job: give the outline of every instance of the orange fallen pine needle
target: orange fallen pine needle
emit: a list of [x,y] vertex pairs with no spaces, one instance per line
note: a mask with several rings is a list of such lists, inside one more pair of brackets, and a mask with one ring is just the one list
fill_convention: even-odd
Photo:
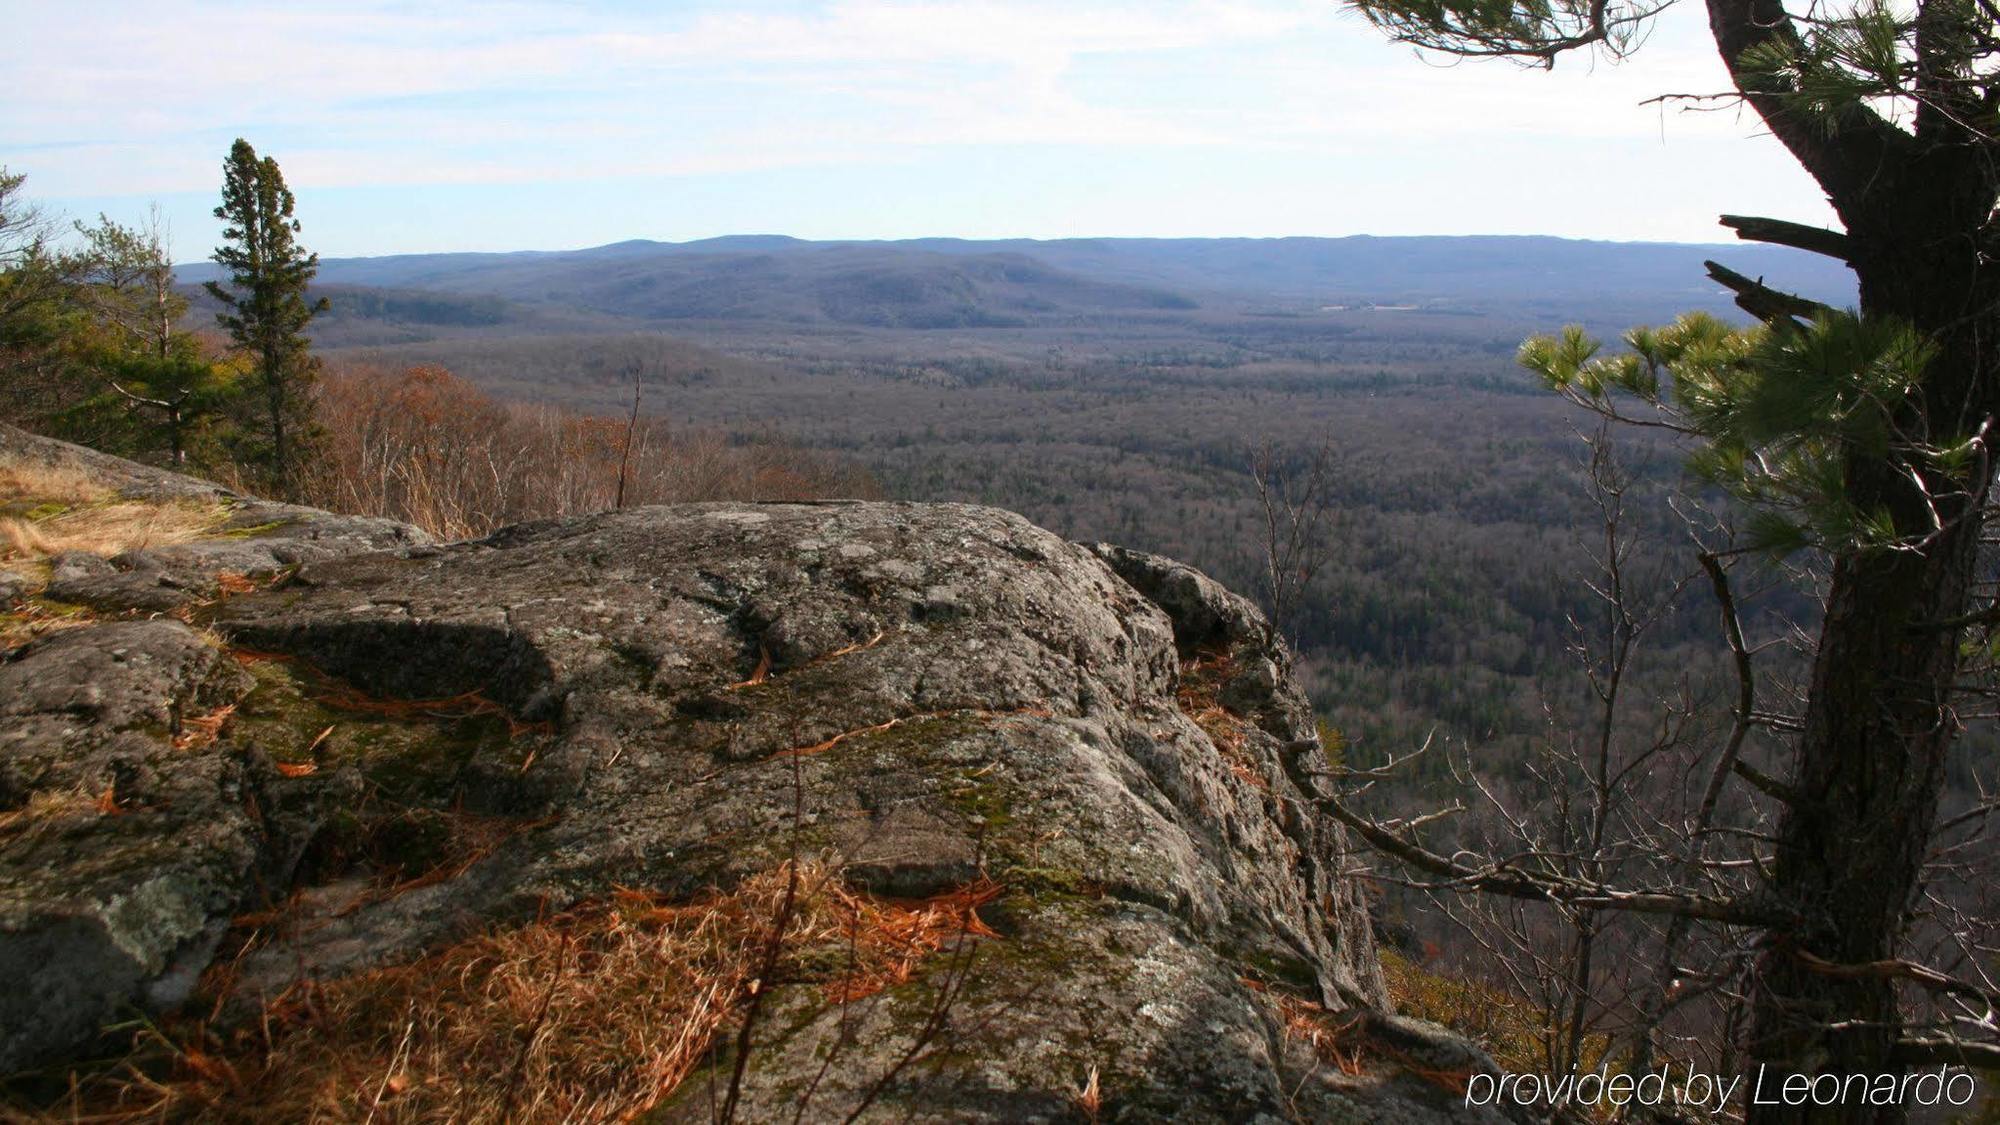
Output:
[[1087,1079],[1077,1092],[1076,1096],[1077,1104],[1090,1122],[1098,1122],[1102,1107],[1099,1068],[1093,1065],[1090,1069]]
[[205,715],[182,718],[181,730],[172,740],[173,747],[178,750],[199,748],[213,742],[219,735],[222,728],[235,711],[237,705],[232,703],[219,708]]
[[226,1060],[194,1048],[181,1049],[179,1056],[180,1063],[195,1075],[211,1083],[231,1088],[241,1087],[241,1079],[235,1068]]
[[869,649],[883,641],[887,635],[887,630],[878,632],[866,642],[848,646],[830,652],[818,659],[829,660]]
[[760,646],[758,663],[748,679],[727,686],[726,690],[738,690],[744,688],[763,684],[768,680],[772,662],[768,649]]
[[908,719],[930,717],[926,715],[891,718],[884,722],[839,733],[821,742],[777,752],[771,758],[784,758],[808,756],[826,751],[850,738],[884,731],[899,725]]
[[306,776],[316,773],[317,765],[312,762],[279,762],[274,765],[279,773],[286,777],[294,778]]
[[918,962],[966,937],[996,938],[1000,936],[978,917],[977,909],[998,897],[1004,888],[989,879],[981,878],[971,884],[914,902],[864,897],[837,886],[830,893],[852,920],[853,939],[868,967],[855,969],[826,987],[831,1002],[845,1003],[864,998],[909,980]]
[[846,951],[852,975],[884,981],[917,977],[924,956],[948,955],[978,929],[965,910],[999,892],[984,882],[924,900],[888,900],[846,888],[829,864],[794,861],[691,900],[642,889],[618,888],[613,897],[480,933],[411,961],[335,978],[303,980],[264,1005],[259,1036],[179,1039],[202,1053],[162,1077],[127,1068],[85,1080],[64,1120],[193,1120],[227,1113],[240,1120],[633,1120],[645,1117],[713,1056],[764,975],[773,919],[790,913],[782,934],[780,980],[812,980],[829,955]]
[[1360,1040],[1365,1033],[1363,1017],[1358,1015],[1342,1020],[1322,1005],[1267,988],[1261,984],[1245,979],[1241,982],[1270,998],[1278,1009],[1285,1036],[1306,1043],[1319,1058],[1349,1076],[1357,1076],[1364,1071]]
[[259,588],[259,584],[243,574],[231,572],[223,572],[216,575],[218,589],[224,594],[238,594],[254,592]]
[[98,796],[96,802],[97,811],[101,814],[114,816],[123,814],[127,811],[121,807],[115,794],[116,782],[107,783],[103,791]]

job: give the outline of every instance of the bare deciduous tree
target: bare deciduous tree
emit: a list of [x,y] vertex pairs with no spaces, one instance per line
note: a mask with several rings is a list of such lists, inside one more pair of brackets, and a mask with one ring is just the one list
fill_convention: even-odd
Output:
[[[1760,641],[1746,625],[1741,584],[1824,591],[1825,575],[1807,566],[1786,577],[1766,563],[1768,553],[1708,544],[1735,532],[1683,502],[1684,524],[1694,539],[1691,563],[1677,574],[1657,545],[1640,545],[1626,527],[1631,477],[1610,457],[1602,429],[1590,442],[1589,483],[1601,521],[1587,585],[1603,616],[1593,625],[1577,622],[1575,645],[1589,690],[1588,716],[1551,713],[1550,734],[1517,787],[1455,762],[1454,775],[1475,804],[1443,810],[1465,823],[1454,838],[1434,844],[1439,814],[1385,820],[1356,813],[1352,792],[1325,801],[1332,814],[1415,873],[1400,881],[1429,893],[1517,994],[1534,1000],[1544,1019],[1543,1063],[1556,1072],[1611,1061],[1630,1072],[1697,1063],[1728,1073],[1754,1048],[1758,978],[1771,957],[1784,957],[1830,982],[1868,980],[1896,989],[1902,1028],[1896,1059],[1906,1064],[2000,1064],[1994,1013],[2000,1002],[1991,964],[2000,922],[1991,888],[2000,857],[1985,843],[1996,810],[1992,773],[1968,765],[1960,797],[1929,839],[1923,900],[1914,904],[1908,955],[1842,964],[1791,946],[1794,910],[1772,887],[1781,822],[1801,799],[1795,784],[1772,775],[1800,734],[1803,687],[1787,681],[1812,665],[1810,632],[1770,615],[1760,619]],[[1667,616],[1697,599],[1719,618],[1718,660],[1682,668],[1677,694],[1654,700],[1629,695],[1648,637]],[[1978,705],[1995,697],[1989,642],[1971,659],[1957,697],[1963,721],[1986,720]],[[1384,771],[1356,773],[1372,783]]]
[[551,407],[498,402],[439,366],[397,372],[334,370],[320,384],[318,413],[327,427],[322,455],[303,481],[310,501],[340,511],[389,515],[451,539],[481,535],[508,523],[606,510],[626,504],[736,499],[778,500],[871,495],[875,487],[865,475],[833,460],[774,441],[735,444],[715,432],[672,429],[659,419],[633,413],[621,418],[593,417]]
[[1285,637],[1297,642],[1297,612],[1328,558],[1334,513],[1332,495],[1337,469],[1337,453],[1330,439],[1325,439],[1304,457],[1282,453],[1272,442],[1264,442],[1250,454],[1249,464],[1262,514],[1261,541],[1264,591],[1272,621]]

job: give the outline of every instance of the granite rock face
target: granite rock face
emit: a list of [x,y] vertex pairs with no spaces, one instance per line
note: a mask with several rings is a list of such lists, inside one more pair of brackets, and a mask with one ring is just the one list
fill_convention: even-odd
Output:
[[[873,1103],[884,1119],[1069,1120],[1080,1114],[1077,1090],[1097,1073],[1108,1117],[1131,1120],[1436,1120],[1458,1112],[1449,1094],[1412,1079],[1343,1076],[1286,1035],[1271,989],[1369,1020],[1389,1020],[1383,982],[1343,833],[1314,806],[1327,766],[1284,648],[1251,605],[1181,564],[1115,547],[1074,545],[997,508],[830,502],[649,508],[513,527],[480,541],[437,546],[412,529],[291,510],[284,538],[228,549],[52,561],[48,590],[147,609],[157,589],[191,593],[178,619],[118,620],[47,634],[0,662],[0,812],[56,809],[0,831],[0,977],[38,965],[34,989],[0,997],[0,1070],[61,1056],[126,1005],[176,1003],[230,917],[313,881],[309,852],[360,786],[350,768],[313,770],[318,718],[268,705],[276,668],[379,700],[475,699],[504,713],[508,734],[404,750],[438,756],[407,783],[424,800],[525,825],[440,878],[342,910],[248,954],[234,970],[246,994],[275,995],[304,973],[332,976],[410,956],[478,928],[634,887],[689,897],[804,856],[830,860],[856,888],[917,898],[990,877],[1001,889],[959,1002],[949,1063],[902,1073]],[[838,1118],[897,1064],[927,996],[920,978],[857,1015],[804,986],[772,992],[782,1036],[760,1048],[743,1091],[745,1120],[788,1119],[803,1087]],[[221,572],[279,575],[249,591],[208,597]],[[166,573],[174,581],[120,594],[111,580]]]

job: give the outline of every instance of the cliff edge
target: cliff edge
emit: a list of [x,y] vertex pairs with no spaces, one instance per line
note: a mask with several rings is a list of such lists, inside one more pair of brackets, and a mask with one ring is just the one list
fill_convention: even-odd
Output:
[[[511,527],[483,540],[442,545],[403,525],[271,504],[0,426],[0,513],[15,517],[13,558],[0,567],[0,981],[0,1071],[49,1077],[111,1041],[130,1012],[156,1013],[224,1059],[227,1079],[162,1062],[200,1115],[253,1118],[303,1096],[331,1116],[422,1115],[427,1089],[466,1098],[484,1039],[423,1010],[447,985],[468,1014],[497,996],[506,952],[544,934],[552,968],[523,988],[488,1094],[511,1117],[599,1115],[561,1092],[562,1039],[622,1026],[620,988],[566,984],[617,971],[684,1041],[676,1048],[638,1031],[590,1049],[608,1070],[596,1088],[639,1084],[618,1110],[665,1119],[842,1117],[977,1120],[1427,1120],[1460,1114],[1451,1081],[1485,1062],[1391,1016],[1346,838],[1314,805],[1329,768],[1284,647],[1251,605],[1182,564],[1120,548],[1071,544],[1001,509],[900,503],[709,504],[639,509]],[[385,1018],[373,1079],[319,1079],[299,1060],[332,1052],[331,1011],[354,1033],[393,982],[415,997]],[[176,531],[89,544],[90,513],[159,505]],[[281,1056],[295,1065],[278,1089],[266,1075]]]

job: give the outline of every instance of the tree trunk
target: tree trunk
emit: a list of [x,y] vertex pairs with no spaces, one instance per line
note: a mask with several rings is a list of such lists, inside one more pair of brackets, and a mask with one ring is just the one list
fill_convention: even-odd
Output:
[[[1944,527],[1914,549],[1845,550],[1834,563],[1788,805],[1781,820],[1771,889],[1802,918],[1793,931],[1771,934],[1756,970],[1750,1045],[1752,1063],[1767,1065],[1766,1094],[1787,1074],[1900,1074],[1892,1054],[1901,1024],[1894,986],[1882,978],[1838,979],[1811,970],[1797,952],[1848,965],[1897,957],[1918,895],[1957,721],[1950,700],[1959,665],[1960,628],[1940,625],[1969,611],[1990,467],[1968,483],[1925,472]],[[1913,440],[1940,443],[1975,432],[2000,406],[1993,361],[1980,342],[1993,340],[2000,287],[1978,265],[1974,240],[1933,230],[1855,231],[1863,248],[1856,261],[1865,315],[1911,321],[1938,346],[1918,399],[1901,405],[1898,419]],[[1935,526],[1929,505],[1904,466],[1858,457],[1848,467],[1848,492],[1865,511],[1878,506],[1891,513],[1900,535],[1916,538]],[[1751,1122],[1899,1122],[1905,1111],[1849,1099],[1836,1106],[1750,1105]],[[1905,195],[1905,221],[1925,214]]]
[[177,402],[168,405],[166,410],[170,444],[171,462],[177,469],[185,465],[185,454],[183,442],[183,420],[181,405]]
[[291,456],[287,439],[285,399],[285,389],[282,374],[272,365],[265,373],[268,410],[272,436],[272,467],[274,488],[280,499],[291,500]]
[[[1957,664],[1957,630],[1912,630],[1912,623],[1957,615],[1970,579],[1979,526],[1973,518],[1959,524],[1927,553],[1881,552],[1842,558],[1835,569],[1794,783],[1795,797],[1781,824],[1773,883],[1780,898],[1803,915],[1795,932],[1773,935],[1759,964],[1751,1047],[1753,1061],[1770,1064],[1772,1080],[1788,1073],[1895,1073],[1890,1053],[1900,1025],[1893,986],[1883,978],[1837,979],[1812,971],[1796,952],[1846,965],[1888,959],[1898,954],[1935,818],[1947,752],[1956,731],[1946,698]],[[1899,1110],[1853,1104],[1837,1107],[1753,1108],[1753,1121],[1901,1121]],[[1865,1025],[1829,1031],[1833,1023]]]

